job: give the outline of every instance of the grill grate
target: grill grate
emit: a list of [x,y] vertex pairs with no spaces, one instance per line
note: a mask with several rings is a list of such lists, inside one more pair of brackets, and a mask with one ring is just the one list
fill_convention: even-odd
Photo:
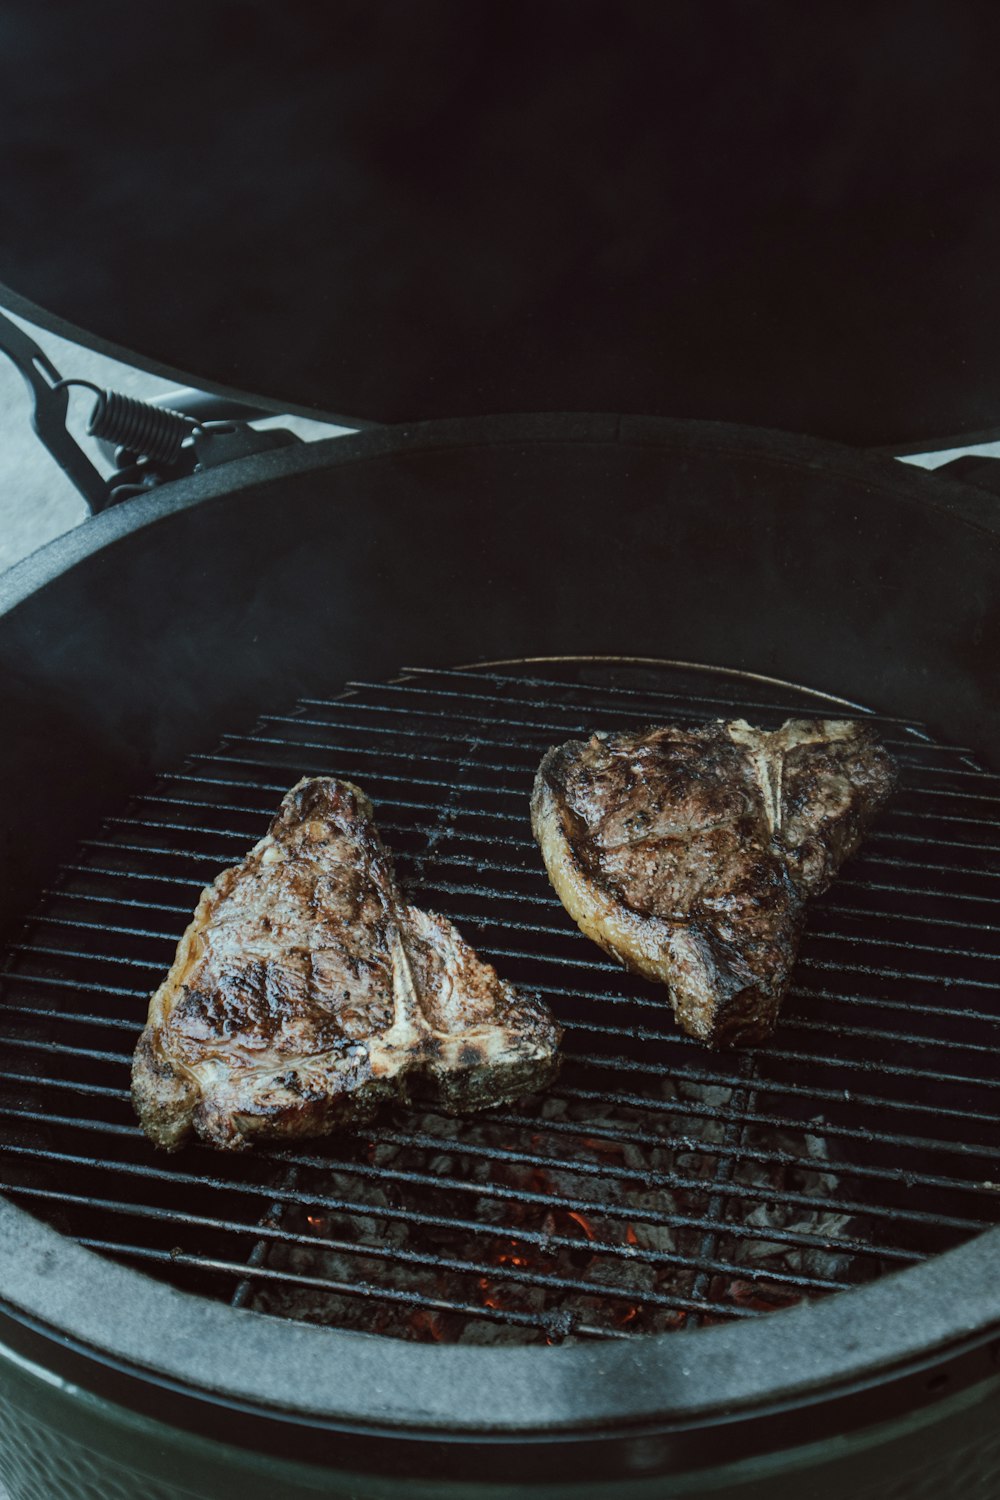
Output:
[[[8,956],[0,1015],[0,1185],[14,1199],[86,1244],[188,1288],[274,1313],[410,1338],[494,1341],[616,1337],[745,1316],[863,1281],[956,1244],[999,1218],[1000,1150],[996,1144],[1000,869],[1000,778],[978,767],[968,749],[937,744],[916,724],[874,716],[903,769],[903,790],[833,890],[814,906],[782,1021],[770,1043],[735,1054],[713,1054],[677,1032],[662,992],[623,971],[580,936],[552,893],[527,824],[527,796],[540,754],[558,739],[664,719],[690,723],[739,712],[770,728],[792,713],[862,714],[855,705],[714,669],[583,661],[450,671],[407,669],[394,683],[353,683],[342,697],[306,700],[165,776],[84,843],[43,897]],[[202,886],[258,839],[283,792],[302,774],[346,775],[367,789],[410,895],[449,916],[506,978],[544,993],[566,1028],[564,1073],[551,1093],[463,1122],[397,1109],[366,1130],[313,1144],[229,1158],[195,1146],[172,1158],[154,1152],[136,1126],[128,1098],[128,1066],[150,992],[165,971]]]

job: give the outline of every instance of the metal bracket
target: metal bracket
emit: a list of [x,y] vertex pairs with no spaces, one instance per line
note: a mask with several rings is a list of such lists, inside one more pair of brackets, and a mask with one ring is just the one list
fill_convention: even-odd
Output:
[[35,342],[15,324],[0,313],[0,352],[8,356],[24,379],[33,398],[32,425],[38,437],[84,498],[93,514],[99,512],[111,502],[110,486],[89,460],[67,429],[68,394],[59,372]]
[[[292,432],[281,429],[258,431],[249,425],[249,418],[265,414],[257,409],[240,407],[231,401],[198,392],[177,393],[170,407],[158,402],[148,403],[101,389],[84,380],[65,379],[32,339],[0,312],[0,351],[10,358],[23,377],[33,397],[32,425],[39,438],[85,499],[92,514],[169,481],[218,464],[301,441]],[[67,430],[68,386],[88,387],[98,397],[89,430],[117,469],[105,480]],[[210,420],[221,415],[227,420]]]

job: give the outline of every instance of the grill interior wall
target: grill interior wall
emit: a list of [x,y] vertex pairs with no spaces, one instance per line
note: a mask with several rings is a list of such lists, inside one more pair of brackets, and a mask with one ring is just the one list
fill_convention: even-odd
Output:
[[[416,1339],[523,1340],[624,1336],[756,1313],[868,1279],[953,1245],[998,1219],[996,921],[1000,874],[1000,782],[959,747],[935,745],[918,725],[875,719],[901,765],[904,786],[858,856],[813,911],[780,1026],[765,1046],[715,1054],[676,1032],[663,991],[625,973],[578,933],[551,891],[527,822],[527,795],[541,753],[560,739],[666,719],[691,723],[738,712],[770,728],[789,714],[855,713],[816,695],[703,669],[596,664],[455,672],[407,670],[394,683],[354,685],[344,696],[306,700],[184,765],[115,815],[68,862],[8,955],[0,1020],[0,1184],[17,1201],[86,1243],[185,1287],[271,1312]],[[150,992],[165,971],[202,886],[258,839],[283,792],[302,774],[339,774],[364,786],[408,892],[452,919],[507,979],[543,992],[567,1029],[564,1070],[554,1089],[508,1110],[456,1122],[417,1108],[389,1111],[374,1128],[291,1149],[230,1157],[192,1146],[172,1158],[155,1152],[137,1127],[128,1098],[128,1064]]]

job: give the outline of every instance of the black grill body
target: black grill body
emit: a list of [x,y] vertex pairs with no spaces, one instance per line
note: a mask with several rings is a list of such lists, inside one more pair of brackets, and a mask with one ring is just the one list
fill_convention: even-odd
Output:
[[[469,1475],[493,1443],[498,1483],[694,1472],[801,1448],[802,1427],[788,1412],[808,1405],[812,1438],[854,1430],[869,1445],[878,1423],[953,1421],[960,1390],[966,1445],[980,1441],[969,1415],[997,1384],[989,1348],[1000,1318],[986,1274],[991,1216],[993,979],[993,764],[997,764],[998,548],[985,499],[838,449],[716,428],[603,418],[528,418],[376,434],[250,461],[112,511],[16,571],[0,638],[14,730],[0,748],[8,788],[5,920],[15,951],[9,988],[8,1188],[88,1243],[203,1290],[206,1268],[238,1308],[219,1307],[94,1256],[8,1206],[0,1285],[12,1334],[52,1359],[55,1329],[96,1386],[139,1408],[154,1388],[181,1431],[197,1425],[205,1392],[228,1413],[218,1433],[287,1452],[292,1420],[314,1432],[309,1457],[341,1468]],[[268,1217],[287,1196],[304,1198],[328,1161],[283,1162],[299,1179],[254,1181],[252,1161],[209,1232],[203,1202],[218,1190],[187,1183],[201,1206],[138,1237],[108,1183],[107,1160],[135,1161],[120,1068],[129,1029],[198,884],[244,851],[286,785],[303,771],[365,774],[410,879],[514,970],[540,960],[575,1023],[566,1088],[641,1095],[650,1064],[707,1078],[706,1063],[557,917],[511,810],[533,755],[603,714],[634,724],[662,705],[690,720],[750,701],[749,717],[829,707],[830,694],[856,713],[875,705],[906,764],[910,790],[856,870],[818,913],[782,1039],[714,1068],[725,1098],[679,1101],[718,1118],[709,1173],[684,1189],[700,1197],[686,1280],[659,1310],[726,1324],[635,1340],[626,1325],[524,1323],[530,1337],[581,1335],[564,1348],[442,1349],[258,1319],[241,1306],[287,1272],[268,1242],[303,1229]],[[831,1247],[845,1258],[777,1272],[775,1287],[837,1294],[763,1319],[730,1291],[739,1253],[731,1206],[775,1194],[746,1173],[770,1119],[799,1133],[781,1148],[800,1172],[818,1108],[831,1128],[824,1211],[846,1210]],[[66,1023],[64,995],[86,1005],[63,1045],[108,1054],[74,1091],[74,1071],[27,1085],[24,1057]],[[423,1138],[403,1121],[386,1122],[366,1169],[432,1196]],[[563,656],[629,658],[615,667],[480,667],[455,679],[455,663]],[[566,1130],[535,1143],[484,1141],[479,1148],[547,1171]],[[61,1132],[50,1181],[21,1169],[51,1128]],[[78,1190],[61,1178],[69,1141],[90,1131]],[[123,1310],[112,1330],[89,1323],[98,1284]],[[671,679],[638,657],[726,668]],[[61,1288],[57,1318],[38,1263],[43,1251]],[[392,717],[403,731],[386,755],[371,746]],[[196,1341],[158,1337],[165,1320],[203,1332]],[[685,1161],[649,1182],[665,1192],[693,1168]],[[266,1340],[267,1358],[236,1359],[243,1338]],[[411,731],[419,736],[422,767],[397,752]],[[591,1200],[580,1194],[559,1207],[591,1219]],[[914,1268],[838,1292],[894,1265]],[[405,657],[430,671],[399,675]],[[387,1168],[378,1148],[403,1150]],[[110,902],[115,921],[91,921]]]

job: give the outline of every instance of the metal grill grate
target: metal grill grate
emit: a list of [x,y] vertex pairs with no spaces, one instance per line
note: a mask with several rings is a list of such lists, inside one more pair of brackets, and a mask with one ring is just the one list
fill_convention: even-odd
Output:
[[[527,823],[527,794],[542,751],[563,738],[666,719],[690,723],[739,712],[771,728],[790,713],[863,712],[826,697],[713,670],[657,664],[551,663],[456,671],[407,669],[394,683],[354,683],[342,697],[307,700],[162,778],[84,845],[45,894],[8,957],[0,1016],[0,1186],[17,1201],[88,1245],[192,1289],[271,1312],[404,1337],[495,1341],[619,1336],[754,1314],[870,1278],[951,1246],[998,1219],[1000,1150],[996,1142],[1000,867],[1000,778],[979,768],[967,750],[935,744],[918,725],[874,717],[902,766],[904,787],[859,856],[813,910],[781,1025],[769,1044],[735,1054],[714,1054],[676,1032],[662,991],[625,973],[579,934],[552,893]],[[285,790],[302,774],[346,775],[366,788],[411,897],[450,916],[505,977],[544,993],[566,1028],[564,1072],[554,1090],[505,1111],[456,1122],[427,1112],[390,1111],[375,1128],[295,1149],[228,1157],[194,1146],[171,1158],[154,1152],[136,1126],[128,1098],[128,1064],[150,992],[165,971],[202,886],[251,847]]]

